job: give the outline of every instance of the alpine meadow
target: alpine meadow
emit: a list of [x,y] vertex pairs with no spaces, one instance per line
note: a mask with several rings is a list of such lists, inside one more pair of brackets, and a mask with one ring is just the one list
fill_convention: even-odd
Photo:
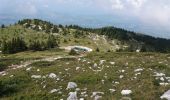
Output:
[[170,2],[155,0],[110,0],[106,1],[102,0],[65,0],[53,0],[49,1],[45,0],[22,0],[7,1],[0,0],[0,83],[0,100],[170,100],[170,33],[169,26]]

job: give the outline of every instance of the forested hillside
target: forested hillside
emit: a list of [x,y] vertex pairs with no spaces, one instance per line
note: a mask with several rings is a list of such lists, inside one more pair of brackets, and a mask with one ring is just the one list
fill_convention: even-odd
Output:
[[88,31],[102,35],[106,35],[108,38],[109,39],[117,39],[121,41],[128,42],[128,43],[130,42],[129,46],[128,51],[134,51],[134,48],[133,47],[141,49],[141,50],[146,52],[147,51],[165,52],[170,52],[170,39],[158,38],[143,34],[139,33],[131,32],[133,31],[128,31],[124,29],[112,27],[94,28],[96,29],[88,28],[83,28],[76,25],[71,25],[68,27],[80,30],[83,30]]

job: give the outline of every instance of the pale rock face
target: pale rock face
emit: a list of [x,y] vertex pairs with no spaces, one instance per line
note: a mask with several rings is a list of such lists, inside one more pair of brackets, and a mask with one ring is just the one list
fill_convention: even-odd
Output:
[[80,98],[79,100],[84,100],[84,98]]
[[66,89],[72,89],[77,87],[77,84],[74,82],[69,82]]
[[139,53],[140,51],[140,49],[138,49],[135,51]]
[[57,89],[53,89],[49,92],[52,93],[60,91]]
[[98,100],[102,98],[103,97],[98,95],[104,95],[104,92],[93,92],[91,97],[93,98],[94,96],[94,100]]
[[77,96],[77,92],[70,92],[69,95],[70,96],[66,99],[69,100],[78,100]]
[[169,90],[163,94],[163,95],[159,98],[164,99],[170,100],[170,90]]
[[114,82],[115,84],[119,84],[119,82]]
[[32,75],[31,78],[35,78],[36,79],[41,78],[41,75]]
[[156,72],[154,76],[159,77],[165,76],[165,74],[163,73],[158,73]]
[[96,68],[94,67],[98,67],[97,66],[96,62],[93,67]]
[[142,68],[141,68],[133,70],[136,72],[144,71],[143,70]]
[[107,60],[100,60],[100,65],[101,65]]
[[121,93],[123,95],[128,95],[132,93],[132,91],[130,90],[122,90]]
[[110,64],[114,65],[116,63],[114,62],[110,62]]
[[164,78],[162,77],[159,79],[162,81],[164,81]]
[[104,84],[105,80],[101,80],[102,84]]
[[119,71],[123,73],[126,71],[124,70]]
[[32,67],[30,67],[26,69],[26,71],[30,71]]
[[110,93],[113,93],[117,90],[114,89],[109,89]]
[[80,68],[81,67],[76,67],[76,70],[79,70]]
[[80,91],[80,88],[77,88],[74,90],[79,91]]
[[49,76],[49,78],[56,78],[58,76],[56,74],[52,73],[50,73]]
[[158,84],[162,85],[160,86],[167,86],[169,83],[162,82]]
[[13,77],[15,75],[10,75],[10,77]]
[[119,78],[121,79],[125,76],[122,75],[120,75]]
[[103,97],[102,96],[96,95],[94,98],[94,100],[99,100]]

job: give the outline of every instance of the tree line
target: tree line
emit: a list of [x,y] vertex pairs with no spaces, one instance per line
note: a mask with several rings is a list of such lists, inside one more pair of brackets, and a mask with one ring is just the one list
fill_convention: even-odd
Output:
[[25,19],[23,20],[19,20],[18,23],[20,25],[24,25],[26,29],[27,28],[30,28],[37,31],[43,31],[47,33],[58,33],[59,32],[59,28],[62,28],[64,26],[60,25],[54,25],[51,23],[47,21],[43,21],[38,19],[32,19],[34,20],[29,19]]
[[2,53],[6,54],[10,54],[19,52],[29,50],[37,51],[46,50],[52,48],[58,47],[58,44],[56,39],[53,35],[49,35],[47,40],[45,42],[43,41],[37,40],[33,40],[29,41],[29,44],[25,42],[24,38],[17,36],[18,37],[14,37],[8,40],[4,40],[2,41],[2,45],[1,47]]
[[[128,49],[129,51],[133,51],[134,48],[138,48],[137,47],[140,42],[142,45],[141,47],[142,51],[148,51],[165,52],[170,52],[170,39],[166,39],[153,37],[151,36],[138,33],[132,32],[134,31],[130,31],[120,28],[112,27],[94,28],[86,28],[76,25],[68,25],[64,26],[60,24],[59,25],[55,25],[47,21],[43,21],[38,19],[27,19],[17,22],[22,25],[26,23],[27,23],[26,27],[30,27],[29,25],[33,24],[36,25],[35,29],[33,30],[39,30],[38,26],[41,26],[43,31],[44,30],[47,33],[58,33],[60,28],[61,29],[62,29],[64,33],[63,33],[64,35],[68,33],[64,30],[71,28],[69,29],[75,29],[77,30],[74,34],[75,37],[79,37],[83,36],[83,32],[88,33],[88,32],[95,33],[100,34],[98,35],[103,35],[107,36],[107,38],[111,40],[113,39],[117,39],[125,43],[129,43],[131,44],[130,45]],[[36,45],[37,44],[41,44],[42,43],[38,43],[34,41]],[[136,44],[134,43],[130,43],[131,42],[136,42]]]
[[[84,28],[77,25],[71,25],[67,27],[71,28],[81,30],[89,32],[96,33],[100,35],[104,35],[108,37],[107,38],[111,40],[113,39],[117,39],[124,42],[128,43],[132,42],[136,42],[136,41],[140,43],[142,43],[141,49],[142,51],[151,52],[164,52],[162,53],[166,52],[170,52],[170,39],[167,39],[155,37],[147,35],[146,35],[139,33],[134,33],[136,32],[126,30],[121,28],[111,27],[95,28]],[[138,44],[137,42],[137,44],[131,43],[128,49],[130,51],[135,51],[133,50],[131,49],[137,48]]]

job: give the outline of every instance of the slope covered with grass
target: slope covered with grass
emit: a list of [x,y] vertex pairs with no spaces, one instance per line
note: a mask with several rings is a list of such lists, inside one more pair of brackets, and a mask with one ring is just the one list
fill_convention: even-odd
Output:
[[[48,22],[36,19],[32,20],[27,19],[19,22],[18,23],[4,28],[0,28],[0,51],[4,49],[4,43],[6,47],[11,47],[4,50],[19,50],[19,51],[10,53],[0,52],[0,99],[3,100],[72,100],[136,100],[160,100],[161,96],[170,88],[170,55],[167,53],[157,53],[160,52],[168,52],[168,48],[167,44],[169,40],[152,37],[138,34],[121,29],[113,28],[112,27],[97,29],[92,29],[82,28],[78,26],[69,26],[55,25]],[[84,53],[77,55],[70,55],[70,50],[66,50],[71,46],[84,46],[92,49],[92,52]],[[20,51],[22,45],[19,42],[24,43],[25,49]],[[151,53],[145,51],[156,51]],[[161,45],[161,49],[157,48]],[[166,43],[163,46],[162,43]],[[120,52],[114,52],[116,51],[122,51]],[[11,46],[11,44],[16,44]],[[154,44],[161,42],[158,44]],[[129,51],[131,52],[124,52]]]
[[[48,52],[42,51],[44,57],[48,57],[48,55],[55,57],[61,56],[64,54],[66,58],[62,58],[51,61],[40,61],[34,62],[25,68],[21,68],[14,70],[9,70],[7,74],[3,76],[0,76],[0,85],[2,89],[0,90],[1,94],[1,99],[45,99],[57,99],[55,100],[63,99],[67,99],[70,92],[77,92],[77,98],[83,98],[88,100],[92,100],[100,96],[102,100],[112,100],[124,98],[129,98],[137,100],[152,100],[150,99],[158,100],[163,93],[170,88],[169,82],[170,60],[170,54],[139,53],[109,53],[101,52],[99,53],[93,52],[84,57],[67,58],[67,53],[65,52],[58,51],[58,53],[54,52]],[[9,55],[5,57],[15,56],[17,58],[34,58],[34,56],[30,56],[36,54],[38,59],[42,57],[41,53],[37,52],[37,53],[26,52],[24,53],[18,53],[14,55]],[[73,82],[77,84],[77,87],[70,89],[66,89],[69,82]],[[122,90],[131,90],[132,92],[131,94],[123,95],[121,94]],[[25,56],[22,55],[25,54]]]

